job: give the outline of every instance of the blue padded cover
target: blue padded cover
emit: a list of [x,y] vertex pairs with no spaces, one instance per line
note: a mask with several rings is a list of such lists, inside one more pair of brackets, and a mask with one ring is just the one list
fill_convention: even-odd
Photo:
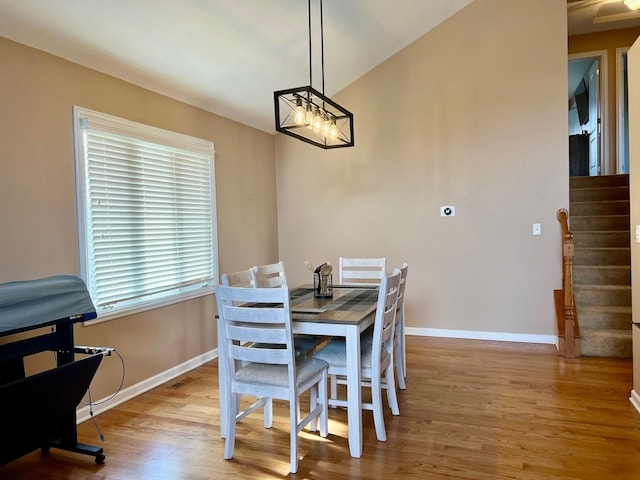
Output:
[[97,316],[95,308],[83,280],[76,276],[70,275],[61,275],[34,280],[13,282],[0,284],[0,336],[53,324],[60,320],[66,320],[75,322],[93,319]]

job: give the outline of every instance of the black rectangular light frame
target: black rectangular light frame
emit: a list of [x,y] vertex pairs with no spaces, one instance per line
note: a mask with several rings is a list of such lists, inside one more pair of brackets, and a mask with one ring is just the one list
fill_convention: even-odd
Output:
[[[353,114],[337,103],[310,86],[303,86],[274,92],[275,126],[277,131],[324,149],[334,149],[354,146]],[[329,137],[321,134],[305,125],[298,124],[292,119],[297,99],[303,100],[306,106],[317,107],[330,114],[336,122],[339,134],[335,137]]]

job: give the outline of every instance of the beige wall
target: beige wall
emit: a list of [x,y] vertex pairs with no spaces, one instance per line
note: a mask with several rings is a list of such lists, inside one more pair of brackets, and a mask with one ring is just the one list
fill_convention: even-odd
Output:
[[[630,167],[629,179],[630,191],[631,255],[632,293],[632,318],[636,323],[640,318],[640,245],[635,240],[635,227],[640,224],[640,172],[638,168],[640,164],[640,91],[637,87],[640,81],[640,43],[636,42],[628,52],[629,107],[629,133]],[[639,327],[633,327],[633,390],[640,396],[640,331]]]
[[607,83],[606,102],[607,106],[604,129],[607,136],[605,158],[603,165],[604,174],[617,174],[617,86],[616,49],[631,46],[640,33],[640,27],[572,36],[568,38],[568,51],[570,55],[603,50],[607,52]]
[[[273,136],[16,43],[0,38],[0,215],[3,224],[0,230],[0,282],[30,279],[59,274],[79,274],[76,216],[72,121],[72,106],[76,105],[136,121],[213,141],[215,150],[220,272],[234,271],[277,260],[277,225],[274,147]],[[214,321],[214,298],[210,296],[87,327],[76,326],[76,343],[114,347],[125,357],[127,373],[125,386],[132,385],[195,357],[216,347]],[[93,391],[94,398],[102,398],[117,386],[120,378],[120,364],[110,359],[101,366]]]
[[[560,230],[555,217],[557,209],[568,207],[567,36],[566,4],[555,0],[524,2],[509,0],[478,0],[343,90],[335,99],[355,114],[355,148],[324,151],[279,134],[276,140],[279,250],[292,284],[312,280],[302,262],[337,261],[339,256],[387,256],[389,268],[407,261],[410,267],[406,298],[407,325],[414,328],[543,335],[556,335],[552,290],[561,286]],[[441,205],[456,205],[457,215],[453,218],[440,218]],[[532,223],[542,223],[542,236],[532,236]]]

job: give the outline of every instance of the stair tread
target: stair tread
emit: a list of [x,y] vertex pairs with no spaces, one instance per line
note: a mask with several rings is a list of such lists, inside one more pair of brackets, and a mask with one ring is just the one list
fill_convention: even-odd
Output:
[[587,246],[585,247],[575,247],[576,249],[585,250],[594,250],[613,251],[626,250],[630,250],[630,246],[620,247],[593,247]]
[[607,233],[624,233],[628,236],[630,233],[630,228],[611,229],[609,228],[605,230],[591,229],[587,230],[585,229],[575,228],[570,230],[574,235],[584,233],[591,234],[598,233],[596,234]]
[[604,284],[578,284],[574,285],[574,289],[589,289],[610,290],[630,290],[632,286],[628,285]]
[[630,325],[629,329],[608,329],[581,327],[581,336],[597,336],[614,337],[618,337],[623,338],[632,337],[632,331]]
[[584,269],[591,268],[595,270],[603,270],[607,269],[620,270],[631,270],[631,265],[574,265],[573,268],[578,268],[578,269],[582,268]]
[[585,311],[600,312],[625,313],[623,314],[632,313],[632,306],[620,306],[612,305],[614,306],[600,305],[591,305],[587,306],[580,306],[579,311],[584,313]]

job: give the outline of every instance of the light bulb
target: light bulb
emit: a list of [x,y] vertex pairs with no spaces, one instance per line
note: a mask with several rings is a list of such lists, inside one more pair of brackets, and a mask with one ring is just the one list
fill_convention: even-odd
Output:
[[306,112],[302,105],[302,100],[301,98],[297,98],[296,103],[296,105],[294,113],[294,120],[296,124],[301,125],[305,123],[306,117]]
[[323,132],[325,135],[329,135],[330,134],[331,124],[330,116],[327,114],[323,122],[322,128]]
[[311,104],[308,104],[305,113],[305,124],[307,128],[312,129],[313,128],[313,124],[314,116],[311,108]]
[[332,138],[336,138],[338,134],[338,131],[335,119],[336,118],[332,119],[332,120],[329,132],[329,134]]
[[313,122],[313,126],[316,130],[320,130],[322,127],[322,116],[318,107],[316,107],[316,109]]

